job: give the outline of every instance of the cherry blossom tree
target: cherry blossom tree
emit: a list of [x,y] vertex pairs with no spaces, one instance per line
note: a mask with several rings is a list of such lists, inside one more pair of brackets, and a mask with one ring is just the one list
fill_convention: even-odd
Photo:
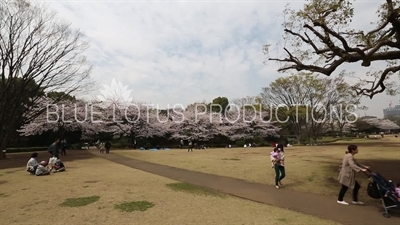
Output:
[[385,130],[395,130],[400,129],[400,128],[397,124],[392,121],[387,119],[375,118],[368,118],[364,119],[361,119],[364,121],[371,125],[372,125],[380,129]]
[[220,131],[217,128],[219,124],[221,124],[222,119],[221,114],[217,113],[210,113],[207,109],[207,105],[199,104],[193,107],[188,107],[187,110],[174,108],[171,113],[167,115],[170,120],[168,124],[168,129],[171,134],[171,139],[186,139],[184,140],[192,139],[202,141],[207,141],[218,135]]
[[277,132],[281,129],[272,124],[273,123],[264,119],[267,115],[262,113],[261,111],[246,109],[240,110],[236,109],[228,111],[223,119],[222,126],[219,127],[220,133],[221,134],[228,137],[231,141],[242,139],[248,139],[253,138],[256,136],[260,137],[275,136],[279,136]]
[[160,115],[158,110],[152,108],[150,104],[140,103],[133,103],[129,104],[125,104],[125,106],[121,106],[113,104],[103,110],[105,119],[102,123],[94,125],[98,127],[99,131],[112,134],[115,136],[124,137],[130,137],[132,142],[137,138],[148,138],[165,135],[168,131],[165,125],[168,121],[168,118],[164,115]]
[[25,116],[29,116],[29,114],[36,114],[36,110],[41,113],[29,123],[24,125],[21,129],[17,130],[24,136],[39,135],[47,131],[52,131],[59,134],[61,138],[64,136],[65,131],[74,131],[83,130],[86,126],[88,119],[90,111],[86,102],[79,100],[75,101],[67,100],[63,100],[57,103],[58,104],[53,104],[53,99],[44,97],[38,100],[33,109],[34,110],[27,111]]
[[353,122],[349,128],[349,130],[358,131],[362,131],[369,132],[379,130],[400,130],[400,126],[388,119],[377,118],[377,117],[376,117],[367,116],[359,118],[354,124]]

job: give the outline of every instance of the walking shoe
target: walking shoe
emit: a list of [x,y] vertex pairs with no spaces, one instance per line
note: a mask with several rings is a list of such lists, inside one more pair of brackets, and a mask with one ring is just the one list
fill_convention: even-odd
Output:
[[353,204],[358,205],[364,205],[364,203],[360,201],[352,201]]
[[344,205],[348,205],[350,204],[344,201],[337,201],[337,203]]
[[278,185],[274,186],[278,189],[280,188]]

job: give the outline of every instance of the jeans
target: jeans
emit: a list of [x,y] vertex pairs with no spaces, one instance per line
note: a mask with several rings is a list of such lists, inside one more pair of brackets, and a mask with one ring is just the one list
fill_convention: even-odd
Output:
[[278,185],[279,181],[280,181],[285,178],[285,167],[280,165],[275,164],[274,167],[276,176],[275,177],[275,185]]
[[[352,198],[353,196],[353,201],[357,202],[358,200],[358,194],[360,187],[359,183],[356,180],[355,184],[352,195],[353,195]],[[341,190],[340,190],[338,198],[338,201],[343,201],[345,195],[348,189],[348,187],[342,184]]]

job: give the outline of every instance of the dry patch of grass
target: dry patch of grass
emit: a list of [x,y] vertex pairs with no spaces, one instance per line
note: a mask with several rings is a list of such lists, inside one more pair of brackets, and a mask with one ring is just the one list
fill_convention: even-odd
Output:
[[176,182],[178,183],[172,183],[166,184],[166,186],[173,190],[178,191],[186,192],[188,193],[200,195],[211,196],[221,197],[225,197],[226,196],[218,192],[201,187],[194,185],[186,183]]
[[[384,175],[388,174],[388,179],[396,180],[400,180],[397,174],[400,169],[400,139],[386,136],[384,139],[358,139],[359,142],[341,141],[334,145],[308,146],[296,146],[285,149],[286,157],[286,178],[282,181],[285,188],[301,191],[334,196],[338,194],[339,185],[337,181],[338,173],[338,168],[348,144],[359,144],[359,154],[355,156],[359,162],[368,164],[372,162],[382,161],[371,165],[373,170],[380,172]],[[209,149],[191,153],[181,150],[160,151],[156,152],[146,151],[133,151],[125,150],[115,151],[115,153],[125,156],[160,164],[196,171],[241,179],[253,182],[261,183],[270,185],[274,185],[274,171],[269,160],[269,154],[272,148],[268,147],[262,147],[258,148]],[[364,188],[368,182],[364,175],[360,172],[357,177]],[[374,201],[366,196],[366,192],[362,190],[361,197],[366,201]]]
[[220,160],[229,160],[238,161],[241,159],[235,158],[224,158]]
[[[25,170],[5,169],[2,178],[6,183],[0,185],[1,193],[6,193],[10,196],[0,199],[0,216],[3,224],[12,225],[25,224],[27,220],[31,224],[42,224],[45,219],[48,224],[66,224],[133,224],[148,225],[161,224],[165,225],[186,224],[212,224],[225,225],[248,224],[281,224],[284,217],[286,224],[321,224],[332,225],[336,223],[284,209],[274,207],[229,196],[222,198],[205,195],[198,195],[172,189],[166,185],[177,182],[166,178],[140,171],[99,158],[76,160],[66,163],[68,171],[41,177],[31,176]],[[67,199],[77,198],[87,196],[100,196],[98,200],[84,206],[76,207],[64,207],[60,205]],[[139,211],[150,207],[150,203],[155,205],[145,211]],[[181,189],[183,185],[171,185]],[[51,212],[51,216],[44,216],[47,212]],[[91,201],[98,198],[92,197]]]

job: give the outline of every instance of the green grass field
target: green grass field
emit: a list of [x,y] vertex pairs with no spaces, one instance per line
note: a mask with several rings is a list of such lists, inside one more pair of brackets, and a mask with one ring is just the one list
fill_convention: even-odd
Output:
[[137,224],[144,225],[207,224],[223,225],[266,224],[271,225],[286,224],[291,225],[308,224],[341,225],[337,223],[285,209],[245,200],[191,185],[130,168],[95,156],[95,158],[81,159],[66,162],[67,171],[40,177],[29,175],[25,170],[23,165],[19,168],[1,169],[0,174],[0,217],[3,224],[11,225],[32,224],[83,224],[87,225],[102,224]]
[[[339,165],[348,145],[353,144],[359,145],[359,153],[355,157],[359,162],[371,166],[373,171],[379,172],[389,179],[400,182],[400,139],[392,136],[388,136],[384,138],[368,139],[342,140],[334,142],[329,145],[311,146],[300,146],[290,147],[285,149],[286,157],[286,178],[282,181],[285,188],[292,189],[298,191],[308,192],[326,195],[337,195],[340,186],[337,181]],[[268,147],[259,147],[257,148],[241,148],[196,150],[192,153],[188,153],[186,150],[152,151],[126,150],[114,150],[113,152],[125,156],[137,159],[170,166],[196,171],[231,177],[264,184],[273,185],[274,181],[274,173],[269,160],[269,154],[272,148]],[[364,188],[368,182],[367,177],[363,173],[359,173],[358,179]],[[361,190],[361,198],[365,201],[373,201],[366,195],[366,191]]]

